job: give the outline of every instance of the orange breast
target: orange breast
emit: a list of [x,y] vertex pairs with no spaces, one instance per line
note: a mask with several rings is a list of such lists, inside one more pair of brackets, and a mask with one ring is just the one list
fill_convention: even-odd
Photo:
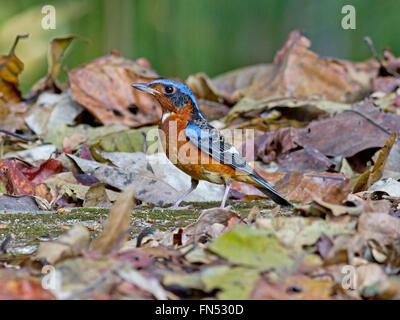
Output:
[[218,162],[211,157],[200,150],[187,138],[184,131],[188,123],[188,120],[184,119],[178,114],[171,114],[161,122],[160,121],[159,128],[165,133],[165,140],[163,144],[164,151],[171,162],[181,170],[189,175],[193,178],[199,180],[205,180],[213,183],[222,184],[227,180],[230,180],[237,175],[236,170],[229,166]]

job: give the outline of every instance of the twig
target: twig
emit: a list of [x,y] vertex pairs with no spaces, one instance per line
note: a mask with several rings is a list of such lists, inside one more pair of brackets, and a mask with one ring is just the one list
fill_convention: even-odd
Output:
[[136,248],[137,246],[137,248],[141,247],[142,240],[147,236],[153,234],[155,231],[155,229],[148,227],[146,228],[140,232],[137,238]]
[[380,71],[381,75],[386,76],[394,76],[399,79],[400,75],[400,74],[394,70],[390,71],[383,65],[382,61],[378,55],[376,51],[375,47],[370,37],[365,37],[364,39],[367,44],[369,47],[374,58],[376,59],[380,66]]
[[367,44],[373,56],[377,61],[381,67],[381,68],[385,68],[384,67],[380,58],[378,55],[374,45],[370,37],[366,36],[368,37],[364,37],[364,40]]
[[29,33],[21,35],[17,35],[13,45],[9,53],[9,57],[11,57],[15,50],[18,43],[20,39],[24,39],[29,37]]
[[391,135],[391,131],[387,129],[386,129],[373,120],[367,116],[358,111],[353,109],[348,109],[350,110],[344,110],[344,112],[352,112],[360,116],[371,123],[372,124],[384,132],[389,135]]
[[26,141],[35,141],[38,139],[36,138],[28,137],[20,134],[3,129],[0,129],[0,132],[7,134]]
[[17,35],[13,45],[8,55],[8,58],[4,63],[0,65],[0,72],[9,62],[9,61],[14,53],[15,50],[18,43],[20,39],[28,38],[29,36],[29,34],[25,34],[23,35]]

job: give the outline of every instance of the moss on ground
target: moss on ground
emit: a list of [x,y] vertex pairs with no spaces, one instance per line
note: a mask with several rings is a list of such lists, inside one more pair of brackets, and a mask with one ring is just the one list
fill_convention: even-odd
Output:
[[[68,228],[75,224],[84,224],[91,230],[92,236],[95,237],[100,233],[102,229],[101,225],[108,215],[110,209],[106,208],[72,208],[68,209],[43,213],[43,211],[28,213],[6,213],[0,214],[0,243],[3,243],[6,238],[11,236],[5,247],[9,253],[16,254],[20,254],[26,251],[28,245],[33,251],[40,241],[47,239],[51,240],[66,232]],[[182,210],[156,210],[150,207],[138,206],[132,210],[131,223],[133,230],[133,236],[136,235],[145,228],[150,227],[161,230],[172,230],[178,227],[183,227],[195,221],[202,210],[219,206],[219,202],[202,202],[198,203],[191,203],[194,209]],[[275,205],[269,201],[259,200],[246,202],[240,201],[229,201],[227,205],[232,205],[232,209],[241,214],[242,217],[246,217],[251,208],[257,205],[261,209],[272,209]],[[190,203],[186,203],[182,205],[187,205]]]

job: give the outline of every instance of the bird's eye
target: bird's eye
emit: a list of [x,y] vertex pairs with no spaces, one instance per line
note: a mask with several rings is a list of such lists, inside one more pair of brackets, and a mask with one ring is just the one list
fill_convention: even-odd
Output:
[[174,91],[174,87],[172,86],[165,86],[165,87],[164,89],[166,94],[172,94]]

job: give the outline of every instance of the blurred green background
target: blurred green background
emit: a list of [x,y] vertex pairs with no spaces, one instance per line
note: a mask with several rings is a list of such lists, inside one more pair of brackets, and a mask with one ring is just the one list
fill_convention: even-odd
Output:
[[[271,62],[277,50],[281,48],[291,30],[303,29],[312,42],[312,49],[322,55],[355,60],[363,60],[371,57],[370,51],[363,40],[363,36],[371,36],[379,53],[385,47],[390,47],[396,55],[400,55],[400,41],[398,23],[400,12],[400,1],[396,0],[334,0],[153,0],[111,0],[65,1],[19,0],[9,1],[1,0],[0,5],[0,54],[7,54],[17,34],[30,33],[29,39],[21,40],[15,53],[25,62],[25,69],[21,77],[21,87],[25,93],[34,82],[46,74],[47,66],[46,58],[49,39],[58,36],[74,34],[90,39],[90,44],[75,40],[64,57],[65,64],[69,69],[100,56],[108,54],[112,48],[129,58],[146,57],[161,76],[177,76],[184,79],[190,74],[201,71],[213,76],[238,67],[265,62]],[[347,3],[356,7],[356,30],[343,30],[341,26],[342,15],[341,10]],[[48,3],[56,7],[56,30],[42,30],[42,7]]]

